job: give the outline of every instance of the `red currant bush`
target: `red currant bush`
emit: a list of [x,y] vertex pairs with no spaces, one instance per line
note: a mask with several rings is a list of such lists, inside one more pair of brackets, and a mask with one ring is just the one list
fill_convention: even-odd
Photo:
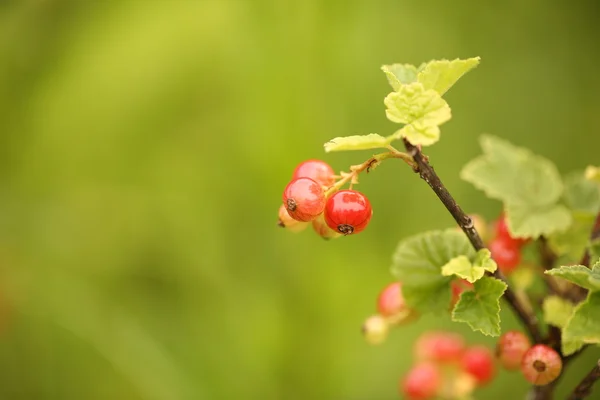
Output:
[[496,347],[496,357],[503,367],[508,370],[515,370],[520,368],[523,357],[525,353],[531,346],[531,344],[527,336],[523,333],[516,330],[503,333],[500,337]]
[[465,343],[462,337],[457,334],[445,332],[431,332],[421,335],[415,344],[415,355],[418,360],[425,360],[444,363],[451,362],[458,362],[461,358],[465,349]]
[[526,380],[532,384],[540,386],[545,385],[555,380],[560,375],[562,368],[562,361],[560,356],[554,349],[542,344],[537,344],[526,351],[523,357],[521,365],[521,370]]
[[283,197],[283,203],[290,216],[295,220],[305,222],[313,220],[324,211],[326,201],[324,192],[321,185],[309,178],[298,178],[291,181],[284,190]]
[[434,398],[440,389],[442,382],[442,374],[439,367],[436,364],[427,362],[423,362],[413,367],[405,377],[401,380],[400,391],[407,399],[414,400],[424,400]]
[[491,241],[488,247],[491,253],[492,257],[496,262],[500,271],[507,275],[511,273],[521,262],[521,257],[520,248],[512,241],[498,237]]
[[294,170],[292,179],[302,178],[304,177],[312,179],[323,186],[328,187],[335,183],[335,175],[334,171],[330,165],[324,161],[315,159],[311,159],[300,163]]
[[286,229],[292,232],[299,232],[305,229],[308,225],[307,223],[301,222],[294,219],[289,215],[285,206],[281,205],[279,209],[278,222],[278,226]]
[[481,346],[473,346],[465,351],[462,357],[461,362],[462,369],[474,377],[479,385],[483,385],[489,383],[495,375],[494,359],[492,353],[488,348]]
[[362,328],[362,332],[365,339],[369,344],[375,345],[384,342],[387,337],[389,329],[389,325],[387,320],[382,316],[377,314],[367,318],[363,324]]
[[356,234],[365,229],[371,219],[372,213],[371,205],[366,196],[359,192],[352,190],[342,190],[333,194],[327,201],[325,208],[325,220],[330,228],[344,235]]

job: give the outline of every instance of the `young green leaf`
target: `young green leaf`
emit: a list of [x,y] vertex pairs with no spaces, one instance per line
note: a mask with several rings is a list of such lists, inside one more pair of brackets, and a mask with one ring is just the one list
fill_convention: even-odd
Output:
[[600,261],[598,261],[591,269],[581,265],[563,266],[546,271],[545,273],[553,276],[557,276],[567,280],[579,286],[587,289],[591,291],[600,291]]
[[557,204],[563,191],[563,184],[556,168],[549,160],[533,154],[526,149],[514,146],[508,142],[490,135],[483,135],[480,141],[484,154],[469,162],[461,171],[461,178],[471,183],[476,187],[482,190],[491,198],[501,200],[505,203],[508,228],[513,237],[536,237],[542,234],[547,235],[557,231],[565,230],[571,224],[571,215],[565,207]]
[[377,134],[372,133],[367,135],[358,135],[343,137],[337,137],[324,144],[325,152],[352,150],[362,150],[378,148],[385,148],[391,141]]
[[452,313],[452,320],[456,322],[465,322],[475,331],[479,331],[485,335],[492,336],[500,336],[500,308],[499,299],[507,288],[505,283],[497,279],[489,277],[485,277],[474,283],[474,290],[463,292]]
[[[593,343],[597,344],[600,343],[600,318],[597,317],[600,315],[600,292],[589,292],[586,300],[578,305],[576,307],[572,316],[563,330],[563,340],[570,343],[574,342]],[[576,346],[572,346],[573,347],[566,350],[571,350]],[[565,353],[567,356],[569,353]]]
[[423,69],[418,74],[417,81],[423,84],[426,89],[432,89],[442,95],[448,90],[465,74],[478,65],[480,61],[479,57],[464,60],[456,59],[451,61],[447,60],[434,60],[427,63]]
[[476,253],[476,254],[472,263],[467,256],[461,255],[452,259],[442,267],[442,275],[447,276],[455,275],[472,283],[482,278],[486,271],[493,272],[496,270],[497,266],[491,257],[491,252],[487,249],[482,249]]
[[425,90],[422,84],[416,82],[412,82],[414,83],[402,85],[399,90],[388,94],[384,100],[386,107],[386,115],[389,120],[393,122],[405,124],[405,126],[396,132],[391,138],[398,139],[404,137],[408,139],[413,145],[431,145],[439,140],[440,132],[439,126],[451,119],[451,111],[449,106],[443,98],[434,90]]
[[465,235],[461,232],[450,229],[448,230],[427,232],[404,239],[399,244],[394,254],[391,272],[403,285],[403,293],[408,305],[422,312],[427,311],[439,311],[447,309],[450,299],[450,283],[452,278],[441,275],[441,268],[454,258],[463,255],[469,258],[474,256],[474,251]]
[[381,67],[394,91],[398,91],[403,84],[409,84],[417,80],[417,76],[418,70],[415,66],[408,64],[394,64],[390,65],[384,65]]

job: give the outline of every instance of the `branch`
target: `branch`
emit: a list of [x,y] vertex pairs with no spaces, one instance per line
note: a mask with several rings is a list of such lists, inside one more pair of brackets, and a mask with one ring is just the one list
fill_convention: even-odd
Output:
[[[596,240],[600,239],[600,210],[597,215],[593,226],[590,235],[590,242],[594,242]],[[590,254],[589,249],[586,249],[586,250],[580,262],[580,265],[590,266]]]
[[574,390],[568,400],[579,400],[583,399],[591,394],[592,387],[597,380],[600,379],[600,359],[597,364],[588,374],[578,385]]
[[[467,236],[474,249],[478,251],[486,247],[474,226],[472,220],[459,206],[443,184],[419,148],[411,144],[408,140],[404,139],[404,144],[407,151],[413,158],[416,164],[415,170],[420,176],[431,188],[453,217],[463,231]],[[541,343],[543,339],[538,326],[538,321],[535,315],[529,312],[526,307],[522,304],[508,285],[504,297],[527,329],[530,335],[536,343]],[[506,283],[506,279],[498,268],[493,275]]]

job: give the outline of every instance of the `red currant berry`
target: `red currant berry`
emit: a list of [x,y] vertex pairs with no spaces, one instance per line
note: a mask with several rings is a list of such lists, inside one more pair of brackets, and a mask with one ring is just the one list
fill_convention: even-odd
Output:
[[369,344],[375,345],[384,342],[388,335],[389,325],[387,321],[383,316],[379,315],[373,315],[366,319],[362,326],[362,332],[365,339]]
[[496,347],[496,356],[502,366],[508,370],[516,370],[521,366],[521,362],[526,351],[531,347],[531,343],[526,335],[519,331],[514,330],[506,332],[500,337]]
[[481,346],[474,346],[466,350],[461,360],[461,365],[463,370],[471,375],[476,379],[478,384],[482,385],[487,383],[494,377],[495,373],[494,359],[492,353],[488,348]]
[[506,218],[504,213],[502,213],[496,222],[495,229],[497,238],[501,238],[507,241],[512,242],[513,246],[520,247],[527,243],[527,239],[521,238],[513,238],[508,229]]
[[426,362],[418,364],[412,368],[404,378],[400,381],[400,392],[410,400],[425,400],[433,398],[437,393],[442,385],[442,374],[438,366],[433,363]]
[[325,208],[325,219],[329,227],[345,235],[355,234],[360,232],[366,228],[372,216],[372,209],[369,201],[366,196],[359,192],[351,190],[341,190],[332,195],[327,201]]
[[491,255],[497,264],[500,271],[507,275],[511,273],[521,262],[521,258],[520,249],[512,242],[497,236],[497,239],[492,240],[488,247],[491,253]]
[[465,344],[463,338],[457,334],[445,332],[429,332],[420,336],[415,345],[415,355],[418,360],[422,360],[446,363],[451,362],[458,362],[463,354],[465,348]]
[[312,159],[300,163],[294,170],[292,179],[300,178],[304,177],[312,179],[324,186],[329,187],[335,183],[335,174],[331,166],[325,162],[320,160]]
[[521,364],[521,370],[526,380],[532,384],[540,386],[545,385],[555,380],[560,375],[562,368],[562,361],[560,355],[553,349],[545,345],[538,344],[535,345],[525,352]]
[[285,228],[292,232],[299,232],[305,229],[308,225],[307,223],[301,222],[294,219],[290,216],[286,209],[284,205],[281,205],[279,209],[279,213],[278,226]]
[[380,314],[384,316],[391,316],[396,314],[402,311],[406,307],[401,287],[401,282],[395,282],[386,286],[380,293],[377,300],[377,307]]
[[285,189],[283,195],[283,203],[291,217],[295,220],[305,222],[313,220],[324,211],[326,201],[322,186],[310,178],[298,178],[290,182]]
[[338,237],[343,236],[336,231],[332,230],[327,224],[324,219],[323,214],[320,214],[317,218],[312,221],[312,226],[315,232],[324,239],[327,240]]

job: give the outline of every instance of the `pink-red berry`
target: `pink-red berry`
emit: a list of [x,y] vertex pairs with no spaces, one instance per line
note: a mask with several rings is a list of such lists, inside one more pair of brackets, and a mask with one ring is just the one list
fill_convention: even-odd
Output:
[[387,285],[380,293],[377,299],[377,308],[380,314],[384,316],[392,316],[404,310],[406,306],[402,291],[400,282],[394,282]]
[[309,178],[298,178],[291,181],[284,190],[283,197],[283,204],[291,217],[295,220],[305,222],[313,220],[322,213],[325,207],[326,200],[324,192],[320,184]]
[[425,362],[415,365],[400,382],[400,391],[408,400],[425,400],[434,398],[436,395],[442,384],[442,374],[439,368],[436,364],[428,362]]
[[472,375],[477,381],[478,385],[483,385],[489,382],[495,375],[494,359],[492,353],[488,348],[481,346],[474,346],[467,349],[464,353],[461,360],[461,366],[464,371]]
[[491,253],[491,255],[497,264],[500,271],[507,275],[511,273],[521,262],[521,256],[520,249],[513,241],[505,239],[501,237],[497,237],[491,241],[488,247]]
[[416,342],[414,347],[415,351],[415,355],[418,360],[422,360],[445,363],[454,362],[459,362],[465,349],[465,343],[462,337],[457,334],[446,332],[429,332],[422,334]]
[[305,229],[308,225],[308,223],[298,221],[292,218],[287,211],[284,205],[281,205],[279,209],[278,222],[278,226],[285,228],[292,232],[299,232]]
[[524,333],[516,330],[508,331],[501,335],[496,346],[496,357],[503,367],[508,370],[515,370],[520,368],[523,357],[525,353],[531,346],[529,339]]
[[387,320],[382,316],[377,314],[367,318],[362,326],[362,332],[365,339],[369,344],[375,345],[384,342],[387,337],[389,329],[389,325]]
[[496,222],[495,227],[496,237],[512,243],[515,247],[521,247],[527,243],[527,239],[521,238],[514,238],[510,233],[508,229],[505,213],[502,213]]
[[562,368],[562,361],[560,356],[554,349],[542,344],[535,345],[525,352],[521,364],[521,370],[526,380],[532,384],[540,386],[545,385],[555,380],[560,375]]
[[339,232],[344,235],[356,234],[365,229],[371,219],[372,213],[371,205],[366,196],[359,192],[352,190],[342,190],[331,195],[327,201],[325,208],[325,220],[330,228]]
[[335,238],[342,236],[341,233],[335,231],[330,228],[325,221],[323,214],[321,214],[311,222],[313,228],[316,233],[324,239],[327,240]]
[[304,177],[312,179],[324,186],[329,187],[335,183],[335,174],[331,166],[327,163],[321,160],[312,159],[300,163],[294,170],[292,179],[300,178]]

